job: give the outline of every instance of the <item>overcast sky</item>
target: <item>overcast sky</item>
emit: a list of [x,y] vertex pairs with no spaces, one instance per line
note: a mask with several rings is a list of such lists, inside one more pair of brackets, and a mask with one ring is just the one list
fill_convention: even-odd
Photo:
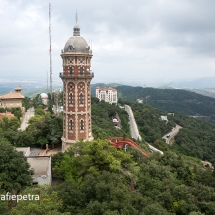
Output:
[[[68,39],[72,36],[75,23],[76,8],[78,12],[78,22],[82,35],[88,43],[92,40],[93,59],[91,68],[94,73],[94,83],[102,82],[106,83],[115,82],[124,84],[128,82],[162,81],[180,79],[189,79],[215,76],[215,0],[209,0],[128,0],[75,0],[52,0],[52,47],[53,69],[53,79],[59,79],[59,72],[62,72],[62,62],[60,53]],[[49,1],[43,0],[0,0],[0,57],[0,78],[9,77],[40,77],[46,79],[49,68],[49,40],[48,29],[49,21],[48,17]]]

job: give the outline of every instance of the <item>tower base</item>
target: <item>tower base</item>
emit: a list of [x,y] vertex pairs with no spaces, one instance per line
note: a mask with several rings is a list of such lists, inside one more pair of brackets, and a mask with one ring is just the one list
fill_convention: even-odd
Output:
[[[80,140],[66,140],[66,139],[62,137],[61,139],[62,141],[62,152],[65,152],[71,145],[72,147],[72,143],[73,144],[79,141]],[[85,142],[86,141],[91,141],[95,138],[91,137],[87,139],[82,140]]]

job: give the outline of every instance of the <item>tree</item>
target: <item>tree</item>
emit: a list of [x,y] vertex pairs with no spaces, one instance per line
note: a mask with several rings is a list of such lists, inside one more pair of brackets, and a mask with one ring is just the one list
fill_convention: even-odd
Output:
[[22,147],[26,146],[30,146],[35,145],[35,139],[33,135],[29,132],[25,130],[23,131],[21,131],[17,132],[19,136],[17,141],[16,146]]
[[66,212],[67,211],[72,213],[70,214],[77,214],[82,212],[83,208],[84,206],[85,208],[85,196],[86,196],[85,192],[81,192],[84,190],[81,190],[80,184],[79,184],[73,180],[67,180],[56,187],[56,190],[58,194],[58,199],[59,197],[62,201],[62,212]]
[[81,184],[73,181],[73,180],[66,181],[57,187],[58,194],[59,198],[63,200],[62,212],[67,211],[77,215],[86,214],[104,215],[111,214],[127,214],[138,215],[142,214],[142,199],[141,195],[137,192],[130,192],[126,183],[123,175],[106,171],[102,171],[98,176],[90,174],[85,175]]
[[7,130],[9,127],[9,118],[5,116],[4,116],[0,122],[0,126],[2,130],[3,131],[7,131]]
[[56,144],[61,143],[61,139],[63,132],[63,118],[62,114],[58,115],[53,115],[50,121],[50,133],[48,137],[52,144],[52,146],[53,148],[55,143]]
[[156,203],[151,203],[153,204],[148,204],[144,209],[144,215],[150,215],[154,214],[159,215],[168,215],[172,214],[173,215],[173,214],[166,211],[160,204]]
[[62,205],[62,202],[58,197],[56,192],[51,190],[50,186],[43,185],[45,186],[37,186],[28,188],[24,190],[21,194],[22,196],[30,194],[31,199],[27,200],[20,200],[17,205],[13,208],[11,214],[14,215],[27,215],[31,214],[42,215],[46,214],[49,215],[68,215],[71,213],[60,213],[59,211]]
[[[7,214],[9,203],[8,201],[1,201],[0,199],[0,214]],[[3,190],[2,191],[0,187],[0,195],[6,195],[7,192]],[[1,188],[1,184],[0,182],[0,186]]]
[[20,107],[16,108],[12,108],[8,110],[11,111],[20,121],[20,117],[22,116],[22,111]]
[[38,108],[36,107],[40,104],[39,100],[40,94],[37,94],[32,100],[32,104],[34,108]]
[[65,180],[72,179],[76,180],[80,178],[89,173],[94,175],[98,175],[103,171],[108,171],[122,174],[128,178],[128,180],[135,178],[138,173],[139,169],[137,165],[132,159],[131,155],[124,153],[124,151],[119,151],[108,142],[104,140],[97,139],[91,142],[87,141],[86,142],[80,141],[75,144],[68,149],[67,153],[65,153],[64,158],[60,163],[53,168],[58,174],[62,175]]
[[17,117],[8,118],[7,116],[4,116],[0,122],[0,127],[2,130],[3,131],[8,131],[9,129],[14,131],[18,131],[17,130],[20,126],[20,122]]
[[35,115],[35,116],[30,118],[28,124],[29,122],[29,125],[26,130],[33,136],[37,145],[41,145],[41,147],[47,143],[48,143],[48,136],[50,132],[50,121],[51,117],[49,112],[45,112],[45,114],[43,115]]
[[17,117],[12,117],[9,121],[9,128],[14,131],[18,131],[17,130],[20,126],[21,124]]
[[22,106],[26,108],[24,109],[27,110],[32,106],[32,102],[30,98],[28,97],[24,97],[26,98],[23,98],[22,102]]
[[35,115],[41,115],[41,116],[45,115],[44,109],[43,105],[39,105],[35,110]]
[[12,192],[16,193],[20,191],[31,184],[32,182],[32,176],[31,178],[32,171],[30,170],[30,166],[27,161],[27,159],[22,152],[19,152],[12,146],[6,141],[0,140],[0,146],[1,150],[0,157],[0,176],[1,188],[6,191],[8,192]]

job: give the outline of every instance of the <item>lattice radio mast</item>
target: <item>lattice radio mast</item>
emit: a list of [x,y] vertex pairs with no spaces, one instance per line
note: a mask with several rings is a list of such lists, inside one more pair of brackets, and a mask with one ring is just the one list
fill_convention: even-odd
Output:
[[51,38],[51,3],[49,3],[49,37],[50,47],[49,51],[50,61],[50,86],[51,100],[52,98],[52,62],[51,47],[51,41],[52,43]]
[[47,72],[47,94],[48,92],[48,70]]

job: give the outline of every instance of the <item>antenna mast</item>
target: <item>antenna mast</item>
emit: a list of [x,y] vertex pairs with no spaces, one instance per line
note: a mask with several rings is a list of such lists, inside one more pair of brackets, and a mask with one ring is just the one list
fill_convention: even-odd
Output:
[[47,72],[47,94],[48,92],[48,70]]
[[52,98],[52,62],[51,47],[51,41],[52,43],[51,38],[51,3],[49,3],[49,37],[50,47],[49,51],[50,61],[50,86],[51,100]]

